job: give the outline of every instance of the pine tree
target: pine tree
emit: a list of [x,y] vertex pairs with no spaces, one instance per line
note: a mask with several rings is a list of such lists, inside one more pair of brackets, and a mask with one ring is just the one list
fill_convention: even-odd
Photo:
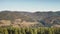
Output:
[[37,34],[41,34],[41,32],[40,28],[36,28],[39,30],[37,30]]
[[33,32],[35,34],[37,34],[37,29],[35,28],[34,27]]
[[14,34],[18,34],[18,29],[16,27],[15,32]]
[[30,33],[33,34],[33,31],[31,27],[30,29]]
[[3,30],[4,34],[8,34],[7,28],[4,28]]
[[42,27],[39,29],[41,30],[41,34],[44,34],[44,28]]
[[51,27],[50,29],[49,27],[49,34],[53,34],[52,31]]
[[25,32],[25,28],[21,28],[23,29],[21,30],[23,34],[27,34]]
[[19,29],[18,32],[18,34],[22,34],[21,29]]
[[3,30],[4,29],[0,27],[0,34],[4,34]]

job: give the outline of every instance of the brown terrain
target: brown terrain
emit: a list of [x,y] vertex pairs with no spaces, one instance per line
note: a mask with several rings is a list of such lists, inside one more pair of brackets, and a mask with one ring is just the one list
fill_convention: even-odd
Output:
[[40,11],[32,13],[30,12],[25,12],[19,11],[21,12],[17,11],[1,11],[0,14],[0,27],[6,27],[10,26],[15,27],[60,27],[60,11],[54,12],[51,11],[47,12],[40,12]]

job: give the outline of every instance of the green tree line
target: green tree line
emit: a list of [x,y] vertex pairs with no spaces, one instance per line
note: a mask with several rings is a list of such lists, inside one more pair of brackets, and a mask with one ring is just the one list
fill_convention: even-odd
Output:
[[45,27],[33,28],[21,28],[9,27],[0,27],[0,34],[60,34],[60,28],[53,28]]

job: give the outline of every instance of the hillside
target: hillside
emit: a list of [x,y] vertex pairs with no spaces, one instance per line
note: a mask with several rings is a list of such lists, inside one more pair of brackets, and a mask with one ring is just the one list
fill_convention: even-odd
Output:
[[16,11],[1,11],[0,14],[0,26],[7,26],[20,27],[55,27],[60,26],[60,11],[54,12],[51,11],[47,12],[40,12],[38,11],[33,13],[29,12]]

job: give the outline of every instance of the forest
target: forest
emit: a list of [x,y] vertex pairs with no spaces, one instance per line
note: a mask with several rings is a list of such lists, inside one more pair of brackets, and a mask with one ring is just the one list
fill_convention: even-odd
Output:
[[[60,12],[37,12],[33,13],[25,12],[20,12],[14,11],[16,12],[10,11],[4,11],[0,12],[0,34],[60,34]],[[30,24],[30,25],[29,26],[29,24]]]
[[10,27],[0,27],[0,34],[60,34],[60,28],[50,27],[51,28],[47,27],[43,27],[33,28],[29,28],[25,27],[27,28],[22,28]]

